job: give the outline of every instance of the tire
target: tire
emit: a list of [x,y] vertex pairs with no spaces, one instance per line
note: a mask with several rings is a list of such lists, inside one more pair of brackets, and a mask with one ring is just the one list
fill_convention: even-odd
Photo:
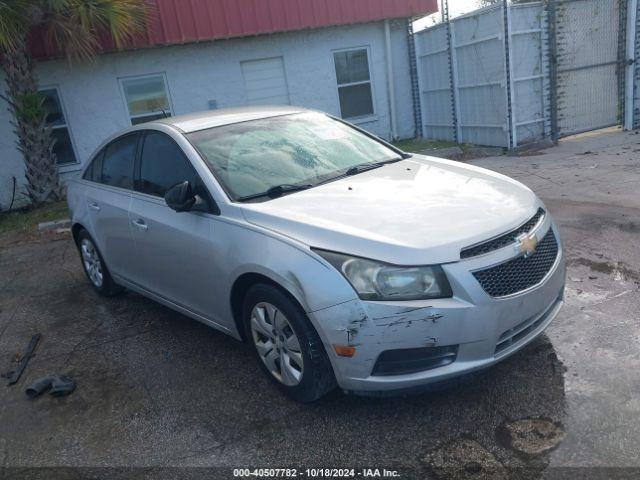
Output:
[[87,278],[95,291],[99,294],[106,297],[110,297],[121,293],[123,289],[114,282],[100,252],[96,246],[94,241],[87,231],[83,229],[78,233],[77,244],[82,266]]
[[[332,367],[321,340],[302,308],[280,289],[268,284],[256,284],[249,289],[245,296],[243,306],[243,316],[247,339],[262,369],[276,386],[294,400],[305,403],[317,400],[335,388],[336,382]],[[260,318],[261,313],[264,317],[265,321]],[[274,327],[268,332],[269,326]]]

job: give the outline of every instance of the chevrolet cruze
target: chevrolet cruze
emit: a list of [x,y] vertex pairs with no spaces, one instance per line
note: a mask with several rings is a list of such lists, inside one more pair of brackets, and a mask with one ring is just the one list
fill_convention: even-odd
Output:
[[135,126],[107,140],[91,157],[80,177],[68,185],[68,201],[72,215],[72,230],[87,277],[98,294],[114,295],[126,287],[250,344],[264,372],[285,392],[299,401],[314,401],[337,386],[348,392],[382,394],[409,390],[489,366],[524,347],[546,328],[562,307],[565,273],[561,241],[549,212],[529,188],[501,174],[456,162],[404,152],[347,123],[319,112],[287,107],[222,110],[169,118]]

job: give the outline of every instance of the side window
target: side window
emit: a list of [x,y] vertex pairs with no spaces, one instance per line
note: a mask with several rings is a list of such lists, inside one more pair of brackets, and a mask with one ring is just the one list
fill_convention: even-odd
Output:
[[93,171],[95,163],[95,159],[89,164],[88,168],[85,171],[82,178],[86,180],[93,181]]
[[103,149],[96,157],[93,162],[92,173],[92,181],[100,183],[102,180],[102,170],[104,155],[105,150]]
[[132,134],[121,138],[113,142],[106,147],[102,163],[101,183],[112,186],[129,189],[133,189],[133,172],[136,147],[138,136],[137,134]]
[[197,193],[201,193],[202,186],[194,169],[177,144],[169,137],[162,133],[156,132],[149,132],[145,137],[141,158],[140,171],[140,183],[137,189],[144,193],[163,197],[167,190],[178,183],[187,180],[195,187]]
[[104,154],[104,149],[103,149],[97,153],[92,160],[89,166],[83,175],[83,179],[95,182],[101,182],[102,161]]

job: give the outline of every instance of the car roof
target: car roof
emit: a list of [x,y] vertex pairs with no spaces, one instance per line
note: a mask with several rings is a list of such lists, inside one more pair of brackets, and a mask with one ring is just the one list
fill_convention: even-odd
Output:
[[185,133],[226,125],[248,121],[304,112],[308,110],[302,108],[286,106],[265,106],[261,107],[251,107],[223,109],[193,113],[160,119],[148,123],[159,123],[169,125],[174,127]]

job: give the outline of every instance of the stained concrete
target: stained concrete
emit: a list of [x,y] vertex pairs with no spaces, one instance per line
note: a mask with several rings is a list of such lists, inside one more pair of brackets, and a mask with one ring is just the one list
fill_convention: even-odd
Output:
[[[231,467],[359,467],[396,469],[403,478],[461,477],[480,478],[492,473],[518,479],[587,474],[584,469],[568,470],[559,467],[640,467],[640,329],[639,325],[640,239],[640,134],[603,132],[562,141],[561,145],[532,156],[488,158],[472,162],[518,178],[539,194],[557,220],[568,257],[567,303],[547,332],[527,348],[494,367],[440,391],[405,398],[371,399],[334,393],[314,405],[299,405],[287,399],[271,386],[242,344],[133,293],[106,300],[93,293],[84,278],[74,246],[64,232],[34,241],[11,243],[0,250],[0,371],[10,370],[33,333],[42,332],[42,340],[21,381],[13,387],[0,386],[0,467],[0,478],[78,478],[88,470],[20,470],[16,467],[48,466],[121,467],[225,467],[220,470],[96,470],[95,477],[132,478],[231,478]],[[556,445],[525,456],[527,434],[520,436],[517,449],[501,435],[506,426],[539,419],[552,423]],[[77,381],[77,390],[70,397],[28,399],[23,392],[29,381],[52,372],[68,373]],[[468,462],[462,462],[466,448],[473,450]],[[632,470],[615,470],[620,476],[632,475]],[[613,476],[613,470],[599,470],[603,476]]]

